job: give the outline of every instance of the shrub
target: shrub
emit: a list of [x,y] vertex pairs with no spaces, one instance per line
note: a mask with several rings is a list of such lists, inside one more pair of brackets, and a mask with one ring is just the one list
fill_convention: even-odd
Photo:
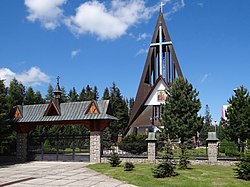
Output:
[[147,135],[128,135],[119,143],[118,144],[119,149],[133,154],[137,154],[137,155],[147,151],[147,143],[146,141]]
[[129,162],[126,162],[124,166],[124,171],[131,171],[135,168],[134,167],[133,163]]
[[234,142],[232,142],[228,141],[224,139],[223,139],[220,145],[219,150],[220,153],[225,153],[226,156],[239,156],[240,154],[238,150],[237,144],[236,146]]
[[109,159],[108,160],[108,161],[112,167],[114,167],[118,166],[121,162],[120,158],[118,154],[113,152],[113,153]]
[[174,171],[176,164],[173,158],[173,155],[171,147],[169,143],[168,142],[164,148],[164,153],[163,160],[152,169],[153,171],[153,176],[156,178],[163,178],[168,177],[175,176],[178,174]]
[[250,180],[250,156],[248,153],[246,156],[241,159],[240,160],[237,164],[236,162],[236,167],[238,167],[234,169],[236,172],[238,178],[246,180]]

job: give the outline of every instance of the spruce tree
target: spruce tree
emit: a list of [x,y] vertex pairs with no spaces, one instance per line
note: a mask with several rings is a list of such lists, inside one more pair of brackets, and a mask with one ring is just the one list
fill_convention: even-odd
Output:
[[76,90],[74,86],[69,92],[68,97],[70,102],[74,102],[78,101],[78,95]]
[[[198,111],[199,111],[201,107],[201,103],[198,97],[198,93],[188,81],[181,77],[174,80],[172,85],[168,91],[168,96],[166,99],[166,103],[162,107],[163,110],[162,115],[161,123],[164,127],[163,134],[165,138],[169,136],[172,139],[180,138],[181,144],[184,144],[184,142],[196,135],[197,132],[200,127],[201,123],[201,119],[198,115]],[[184,155],[184,150],[182,152]]]
[[47,93],[45,97],[46,102],[50,101],[53,97],[53,90],[54,90],[51,84],[49,84],[47,91]]
[[25,95],[25,100],[24,104],[26,105],[35,104],[35,95],[34,91],[32,87],[29,87],[26,92]]
[[84,87],[83,87],[80,93],[79,97],[79,101],[86,101],[87,100],[86,95],[86,91]]
[[36,91],[34,98],[34,104],[43,104],[44,103],[44,99],[43,99],[40,91],[38,91],[40,90]]
[[235,90],[235,95],[231,96],[233,97],[229,99],[229,106],[227,110],[228,120],[228,124],[226,127],[226,132],[229,138],[236,143],[237,143],[239,139],[241,142],[245,142],[246,140],[250,138],[250,98],[248,90],[244,87],[242,86]]
[[102,95],[102,100],[109,100],[110,98],[109,88],[108,90],[107,86],[104,90],[103,97]]
[[8,91],[8,102],[9,110],[14,106],[18,105],[22,105],[24,102],[25,92],[25,88],[21,82],[19,82],[14,78],[10,83],[10,85]]

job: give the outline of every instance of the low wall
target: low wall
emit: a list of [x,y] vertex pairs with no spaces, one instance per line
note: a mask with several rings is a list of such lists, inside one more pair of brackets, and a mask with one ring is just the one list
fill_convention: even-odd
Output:
[[[121,163],[130,162],[134,164],[147,163],[149,163],[149,162],[148,158],[144,157],[146,158],[127,157],[123,157],[119,159],[123,162]],[[108,163],[108,158],[110,157],[101,157],[101,163]]]

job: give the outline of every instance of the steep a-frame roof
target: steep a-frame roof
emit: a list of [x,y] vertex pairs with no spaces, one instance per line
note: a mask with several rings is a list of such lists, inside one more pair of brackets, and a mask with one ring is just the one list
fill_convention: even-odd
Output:
[[[156,84],[158,79],[161,75],[159,75],[159,50],[156,46],[149,48],[147,57],[145,65],[143,70],[136,97],[134,106],[132,110],[129,122],[130,127],[136,119],[140,116],[147,106],[144,105],[148,97],[152,91],[152,87]],[[176,75],[181,77],[183,76],[173,45],[165,22],[164,17],[162,12],[160,12],[158,18],[155,28],[151,44],[156,43],[161,43],[159,35],[160,28],[162,28],[161,32],[163,36],[164,42],[169,42],[169,45],[163,48],[163,52],[167,54],[172,57],[168,59],[166,70],[166,74],[165,81],[168,86],[169,87],[174,79],[175,79]]]

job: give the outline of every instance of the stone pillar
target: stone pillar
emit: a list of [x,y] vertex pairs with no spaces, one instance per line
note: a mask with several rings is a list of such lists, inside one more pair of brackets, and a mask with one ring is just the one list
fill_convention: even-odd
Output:
[[152,142],[148,141],[148,159],[149,163],[155,163],[156,157],[156,141],[150,141]]
[[102,145],[102,132],[100,131],[91,131],[90,134],[90,162],[93,163],[100,163],[101,161]]
[[218,147],[218,139],[216,135],[216,132],[208,132],[208,138],[206,140],[208,144],[208,163],[212,165],[216,165],[217,163]]
[[23,162],[27,161],[27,133],[17,133],[17,138],[16,143],[17,141],[16,153],[16,157],[18,162]]
[[156,159],[156,142],[155,133],[150,132],[148,135],[148,138],[146,139],[148,143],[148,159],[149,163],[155,163]]
[[217,141],[215,142],[216,141],[211,141],[209,142],[208,140],[208,163],[212,165],[215,165],[217,162],[218,149],[217,145]]

